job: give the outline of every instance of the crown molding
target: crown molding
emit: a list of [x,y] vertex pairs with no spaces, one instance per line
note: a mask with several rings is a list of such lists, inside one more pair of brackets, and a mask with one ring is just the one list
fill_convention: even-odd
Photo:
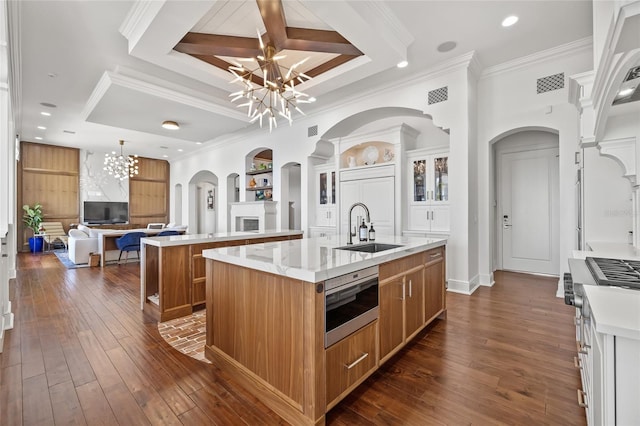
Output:
[[410,44],[416,40],[413,36],[385,3],[380,1],[367,1],[366,4],[377,16],[383,23],[386,33],[391,33],[393,37],[404,49],[406,55],[406,50]]
[[[85,121],[112,85],[116,85],[167,100],[189,106],[237,120],[246,121],[246,114],[242,113],[208,100],[187,94],[192,89],[184,88],[178,89],[175,84],[167,82],[164,86],[128,76],[115,72],[105,71],[89,98],[82,113]],[[165,86],[172,86],[175,88],[170,88]]]
[[119,32],[128,40],[129,52],[137,43],[149,26],[166,1],[163,0],[137,0],[132,6],[128,14],[119,29]]
[[593,39],[591,36],[541,51],[484,69],[480,77],[482,79],[492,77],[509,72],[513,72],[538,63],[564,56],[572,56],[583,52],[583,51],[592,49]]

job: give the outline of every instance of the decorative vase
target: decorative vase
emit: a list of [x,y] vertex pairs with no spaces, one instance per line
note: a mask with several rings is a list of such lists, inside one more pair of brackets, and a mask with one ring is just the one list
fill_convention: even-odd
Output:
[[43,238],[38,236],[34,236],[29,238],[29,246],[31,253],[42,252],[43,250]]

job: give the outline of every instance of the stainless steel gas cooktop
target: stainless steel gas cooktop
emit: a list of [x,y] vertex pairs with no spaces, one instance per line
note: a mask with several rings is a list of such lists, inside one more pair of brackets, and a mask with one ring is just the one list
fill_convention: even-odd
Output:
[[602,258],[587,257],[586,262],[595,280],[598,285],[617,286],[635,289],[640,289],[640,261]]

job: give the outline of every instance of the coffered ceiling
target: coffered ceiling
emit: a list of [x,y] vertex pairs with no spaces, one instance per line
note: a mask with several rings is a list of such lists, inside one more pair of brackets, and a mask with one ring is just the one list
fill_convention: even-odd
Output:
[[[348,96],[367,91],[389,80],[401,80],[454,57],[475,51],[484,68],[592,35],[591,1],[445,1],[361,0],[357,1],[293,0],[93,1],[9,1],[18,19],[11,23],[20,37],[21,85],[21,139],[106,152],[117,148],[118,139],[126,139],[128,151],[155,158],[176,159],[230,133],[255,131],[257,124],[250,125],[245,112],[229,101],[229,94],[237,89],[225,64],[259,54],[258,33],[292,63],[308,57],[303,70],[314,77],[299,87],[318,101],[303,108],[308,115]],[[521,19],[514,27],[502,28],[499,23],[509,14],[517,14]],[[164,130],[160,125],[165,119],[180,122],[180,131]],[[443,42],[455,42],[455,48],[446,52],[437,51]],[[408,59],[409,67],[398,69],[396,63]]]

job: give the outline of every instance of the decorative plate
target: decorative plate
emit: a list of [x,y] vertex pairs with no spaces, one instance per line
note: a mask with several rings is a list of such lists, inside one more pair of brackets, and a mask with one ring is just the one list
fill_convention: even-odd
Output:
[[379,157],[379,153],[378,149],[374,146],[369,146],[364,149],[363,154],[363,159],[365,160],[365,164],[367,165],[371,165],[375,164]]

